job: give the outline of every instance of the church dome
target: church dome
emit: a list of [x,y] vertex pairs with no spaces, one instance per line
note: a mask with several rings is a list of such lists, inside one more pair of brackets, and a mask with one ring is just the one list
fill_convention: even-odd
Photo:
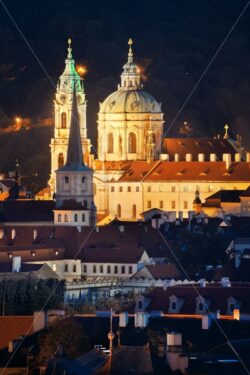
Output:
[[161,113],[161,104],[157,102],[155,98],[148,93],[143,90],[138,90],[131,89],[133,90],[128,90],[118,89],[118,90],[109,95],[100,106],[100,113],[106,114],[107,113]]

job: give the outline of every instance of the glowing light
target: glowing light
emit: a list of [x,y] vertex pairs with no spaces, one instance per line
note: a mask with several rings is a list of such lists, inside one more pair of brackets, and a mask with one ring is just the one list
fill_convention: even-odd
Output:
[[16,123],[20,123],[21,122],[21,118],[20,117],[16,117],[15,119]]
[[86,75],[87,71],[87,70],[86,66],[82,65],[78,65],[77,67],[76,65],[76,70],[79,75],[82,76]]
[[138,66],[136,70],[139,75],[141,72],[141,68],[139,67]]

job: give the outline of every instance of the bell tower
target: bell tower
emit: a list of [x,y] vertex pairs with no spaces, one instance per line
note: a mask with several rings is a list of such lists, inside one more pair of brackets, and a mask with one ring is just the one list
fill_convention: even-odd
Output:
[[51,196],[55,192],[56,186],[55,171],[60,168],[65,164],[67,157],[67,152],[69,139],[73,94],[74,87],[75,87],[76,93],[77,105],[79,117],[79,123],[82,148],[84,151],[83,159],[88,166],[90,163],[90,152],[91,144],[90,139],[87,138],[86,115],[86,100],[83,82],[83,79],[80,77],[75,68],[75,61],[72,54],[71,39],[68,39],[68,53],[65,62],[65,67],[64,71],[60,77],[58,83],[54,103],[54,136],[51,140],[50,149],[51,147],[51,171],[49,183],[51,190]]

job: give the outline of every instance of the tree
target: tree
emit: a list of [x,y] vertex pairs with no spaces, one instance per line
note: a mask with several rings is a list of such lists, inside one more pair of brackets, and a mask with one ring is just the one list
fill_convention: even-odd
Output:
[[63,348],[63,351],[67,357],[71,358],[75,358],[79,356],[85,352],[90,348],[89,342],[87,337],[84,333],[81,325],[76,322],[72,317],[68,317],[61,320],[57,320],[53,325],[49,326],[45,333],[41,337],[39,341],[39,354],[36,360],[40,363],[45,363],[53,357],[59,345]]

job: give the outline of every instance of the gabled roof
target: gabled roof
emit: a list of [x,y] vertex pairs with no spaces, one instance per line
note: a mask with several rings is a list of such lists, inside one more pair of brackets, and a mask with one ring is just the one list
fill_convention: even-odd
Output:
[[191,154],[194,161],[198,161],[198,154],[205,154],[205,160],[209,162],[210,154],[216,154],[218,159],[218,160],[222,160],[222,155],[228,153],[233,155],[237,152],[233,146],[228,139],[201,138],[164,138],[163,143],[163,152],[169,154],[170,160],[174,160],[174,156],[176,153],[179,154],[179,160],[184,162],[187,154]]
[[132,277],[133,278],[137,279],[142,278],[158,280],[161,279],[161,280],[168,279],[172,279],[179,280],[184,278],[182,276],[175,264],[171,264],[169,263],[167,264],[161,264],[147,265],[134,274]]
[[75,210],[80,211],[85,210],[87,210],[83,208],[82,204],[81,204],[73,199],[68,199],[70,200],[65,200],[63,204],[59,207],[54,210],[67,210]]

